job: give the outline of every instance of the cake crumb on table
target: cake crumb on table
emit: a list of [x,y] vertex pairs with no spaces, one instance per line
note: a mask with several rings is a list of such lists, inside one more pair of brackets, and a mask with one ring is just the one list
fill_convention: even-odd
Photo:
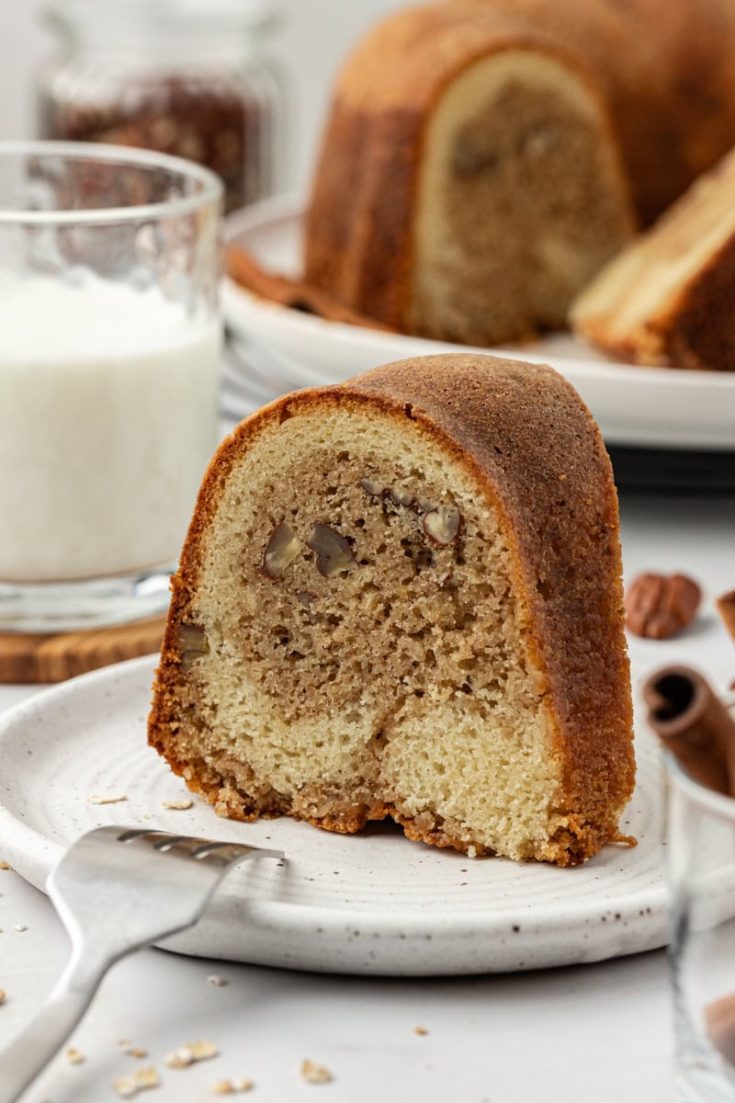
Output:
[[6,1002],[7,997],[6,993],[4,989],[0,988],[0,1005],[1,1005]]
[[428,1035],[429,1031],[426,1027],[419,1025],[414,1028],[414,1032],[416,1035],[423,1036]]
[[190,810],[193,806],[193,800],[189,798],[182,798],[184,799],[170,800],[166,800],[162,802],[162,808],[169,810]]
[[88,797],[87,802],[93,805],[104,805],[124,802],[128,799],[126,794],[116,794],[93,794]]
[[13,927],[15,931],[21,933],[26,932],[29,928],[23,924],[17,924]]
[[85,1060],[85,1056],[81,1051],[74,1047],[69,1047],[66,1051],[66,1057],[69,1063],[73,1065],[77,1065],[83,1063]]
[[210,1093],[217,1095],[225,1095],[241,1093],[250,1091],[254,1086],[253,1080],[245,1078],[235,1078],[230,1080],[219,1080],[209,1089]]
[[128,1040],[121,1040],[118,1044],[123,1053],[128,1056],[139,1059],[145,1059],[148,1055],[148,1050],[143,1047],[135,1045]]
[[333,1077],[331,1072],[326,1066],[304,1058],[300,1070],[302,1078],[308,1083],[313,1084],[320,1084],[332,1081]]
[[207,983],[213,987],[223,987],[228,985],[229,981],[225,978],[220,975],[213,975],[215,974],[207,976]]
[[12,871],[12,866],[6,861],[0,859],[0,870],[7,871]]
[[213,1043],[205,1041],[197,1041],[180,1046],[166,1056],[165,1063],[168,1068],[184,1068],[196,1062],[212,1058],[219,1054],[219,1050]]
[[160,1087],[160,1082],[155,1066],[145,1066],[136,1070],[131,1074],[120,1078],[113,1082],[113,1089],[119,1097],[125,1099],[132,1098],[141,1091]]

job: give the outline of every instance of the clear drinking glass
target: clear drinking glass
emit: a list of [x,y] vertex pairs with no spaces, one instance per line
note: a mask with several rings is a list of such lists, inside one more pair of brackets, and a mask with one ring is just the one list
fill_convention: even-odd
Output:
[[217,297],[222,182],[208,170],[168,155],[81,143],[28,142],[0,144],[0,631],[48,631],[116,623],[154,614],[167,606],[169,576],[180,548],[201,477],[217,438],[216,400],[220,338]]
[[688,1103],[735,1103],[735,799],[719,794],[688,778],[671,754],[666,754],[668,789],[668,852],[672,931],[670,954],[673,990],[677,1070],[679,1075],[679,1099]]

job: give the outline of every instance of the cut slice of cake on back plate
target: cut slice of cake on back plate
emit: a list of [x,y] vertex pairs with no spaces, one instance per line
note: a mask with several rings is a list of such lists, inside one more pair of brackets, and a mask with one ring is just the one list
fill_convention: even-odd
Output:
[[703,176],[667,211],[650,231],[612,260],[573,303],[570,320],[576,332],[613,357],[641,364],[735,372],[735,151],[710,172]]
[[465,851],[575,865],[618,837],[618,823],[634,782],[629,675],[623,625],[617,502],[608,457],[596,426],[573,388],[549,368],[475,354],[406,360],[376,370],[346,384],[288,395],[243,422],[218,450],[205,478],[177,574],[150,719],[149,739],[190,786],[232,819],[286,814],[334,831],[353,833],[371,819],[394,818],[410,838]]

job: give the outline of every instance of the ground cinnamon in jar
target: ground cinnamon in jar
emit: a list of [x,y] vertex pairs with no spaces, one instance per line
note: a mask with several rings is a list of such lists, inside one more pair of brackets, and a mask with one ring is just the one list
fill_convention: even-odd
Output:
[[58,0],[52,9],[54,25],[66,43],[61,61],[47,69],[40,84],[41,127],[45,137],[71,141],[100,142],[152,149],[204,164],[222,177],[225,188],[225,208],[228,212],[277,190],[282,165],[284,98],[281,75],[261,48],[274,24],[276,6],[269,0],[259,0],[258,4],[229,0],[175,2],[164,9],[141,0],[108,0],[103,6],[90,0]]

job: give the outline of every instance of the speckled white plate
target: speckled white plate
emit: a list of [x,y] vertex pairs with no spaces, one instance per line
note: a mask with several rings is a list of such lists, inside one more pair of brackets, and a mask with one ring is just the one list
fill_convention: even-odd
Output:
[[[530,345],[479,350],[550,363],[573,384],[595,416],[609,444],[735,450],[735,373],[687,371],[633,366],[609,362],[588,345],[566,334],[555,334]],[[295,388],[339,382],[376,365],[407,357],[469,350],[462,346],[337,323],[267,301],[225,279],[222,300],[226,321],[248,351],[248,370],[242,385],[261,402]],[[266,200],[250,206],[228,218],[227,240],[242,244],[266,266],[277,272],[296,273],[300,271],[303,199],[293,196]],[[239,414],[243,416],[257,404],[249,392]]]
[[[145,743],[145,723],[155,658],[145,657],[78,678],[21,703],[0,717],[0,854],[39,889],[65,846],[85,831],[101,824],[120,824],[276,846],[286,851],[286,865],[264,858],[231,873],[199,926],[167,942],[167,947],[184,953],[303,969],[387,975],[429,975],[521,970],[591,961],[652,949],[666,942],[665,899],[661,857],[660,784],[657,757],[650,738],[639,741],[639,785],[622,828],[641,840],[635,849],[609,847],[583,867],[565,870],[538,864],[519,865],[502,859],[475,859],[409,842],[396,828],[379,825],[357,836],[343,837],[284,819],[244,825],[222,820],[200,800],[188,811],[164,810],[161,802],[187,796],[183,784]],[[125,803],[92,806],[87,799],[92,794],[127,794]]]

